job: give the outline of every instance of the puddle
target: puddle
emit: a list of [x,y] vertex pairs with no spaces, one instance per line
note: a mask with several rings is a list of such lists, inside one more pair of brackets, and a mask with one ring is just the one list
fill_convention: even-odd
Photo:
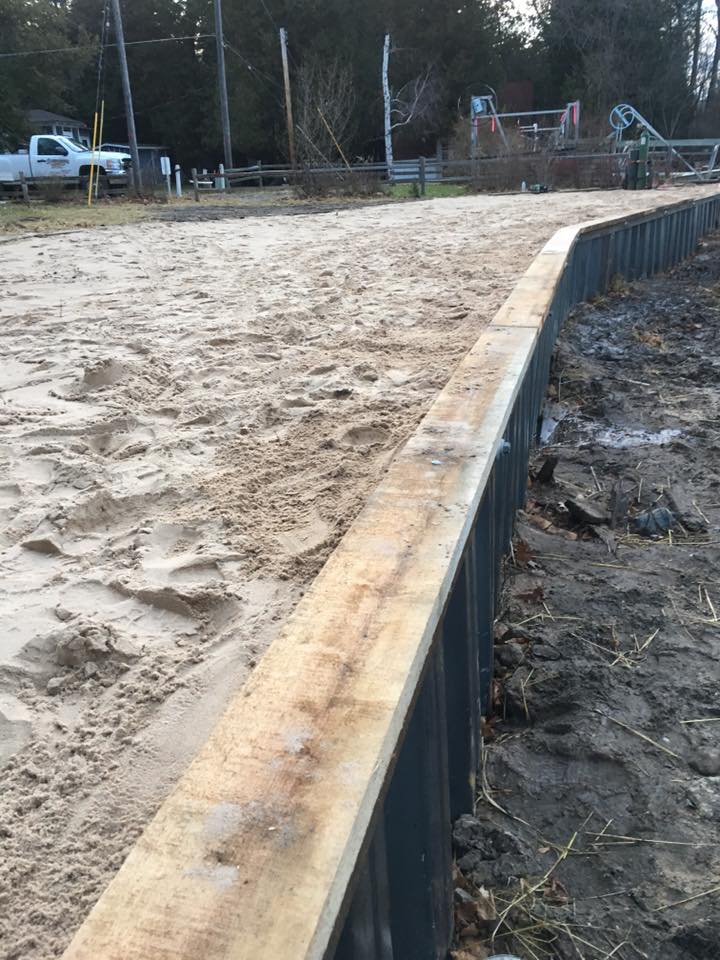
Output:
[[604,447],[615,449],[625,449],[644,446],[662,446],[681,436],[683,431],[678,428],[667,428],[657,431],[651,431],[641,426],[629,428],[603,426],[598,422],[580,416],[576,409],[549,401],[543,409],[540,432],[540,443],[544,446],[550,445],[561,446],[576,445],[580,442],[592,442]]
[[623,449],[647,445],[660,446],[668,443],[673,439],[682,435],[681,429],[672,429],[668,428],[657,432],[651,432],[641,429],[631,430],[609,429],[603,430],[594,437],[595,441],[601,445],[617,449]]
[[546,445],[550,443],[559,425],[570,416],[570,409],[559,404],[548,402],[543,409],[542,414],[540,433],[540,441],[542,445]]

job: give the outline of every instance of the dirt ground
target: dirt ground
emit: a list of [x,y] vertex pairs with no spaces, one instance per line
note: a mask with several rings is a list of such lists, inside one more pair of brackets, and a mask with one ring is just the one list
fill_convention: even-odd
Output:
[[369,198],[331,198],[312,201],[296,198],[290,188],[273,188],[261,190],[246,188],[236,190],[229,195],[205,193],[198,203],[187,193],[180,199],[166,200],[164,194],[138,199],[125,196],[102,198],[88,208],[86,200],[70,193],[59,203],[43,202],[41,197],[34,198],[29,205],[0,192],[0,245],[27,236],[108,227],[116,228],[151,221],[184,222],[238,220],[255,217],[302,216],[394,202],[391,198],[380,195]]
[[716,960],[720,953],[720,540],[720,240],[714,239],[668,276],[640,283],[578,310],[560,336],[547,403],[546,445],[534,459],[528,502],[519,519],[513,560],[507,564],[501,615],[496,627],[496,720],[487,726],[478,815],[460,819],[453,832],[458,860],[458,960],[468,960],[506,951],[522,958],[616,958],[620,960]]
[[3,243],[0,282],[0,335],[4,359],[0,371],[0,622],[0,955],[6,960],[57,957],[178,775],[206,737],[228,698],[241,684],[431,401],[544,241],[563,224],[700,194],[692,189],[649,194],[603,193],[468,198],[370,207],[310,216],[176,223],[144,223]]

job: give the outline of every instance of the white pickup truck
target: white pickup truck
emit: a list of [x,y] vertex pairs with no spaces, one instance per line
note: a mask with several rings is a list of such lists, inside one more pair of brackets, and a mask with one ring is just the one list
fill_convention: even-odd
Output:
[[98,151],[94,153],[84,145],[65,136],[49,135],[33,135],[30,140],[29,149],[11,154],[0,154],[0,186],[17,186],[21,174],[28,178],[80,178],[81,184],[87,184],[92,163],[95,168],[99,168],[100,188],[105,189],[111,186],[126,186],[130,179],[131,156],[121,152]]

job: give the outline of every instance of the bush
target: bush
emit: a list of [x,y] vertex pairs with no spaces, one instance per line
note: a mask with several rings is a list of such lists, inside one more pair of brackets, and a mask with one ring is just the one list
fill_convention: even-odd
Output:
[[57,204],[68,198],[68,183],[66,179],[59,177],[47,177],[35,181],[35,191],[40,200],[48,204]]
[[530,187],[535,184],[541,184],[553,189],[578,189],[615,187],[620,185],[621,177],[617,157],[576,155],[571,152],[557,154],[547,150],[529,154],[508,154],[502,157],[484,159],[468,162],[472,189],[478,191],[518,191],[523,181]]
[[377,195],[385,191],[380,171],[364,171],[338,167],[335,171],[314,172],[312,167],[304,167],[292,175],[289,181],[296,195],[303,199],[310,199],[334,197],[367,197]]

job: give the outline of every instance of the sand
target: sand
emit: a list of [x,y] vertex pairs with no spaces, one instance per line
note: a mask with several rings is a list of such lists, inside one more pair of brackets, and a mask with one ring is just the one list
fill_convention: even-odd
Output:
[[700,194],[700,189],[649,194],[605,193],[469,198],[366,207],[328,214],[192,223],[148,223],[12,241],[0,246],[0,332],[3,353],[0,387],[0,957],[36,960],[58,955],[213,724],[232,692],[238,689],[441,386],[546,239],[561,225]]

